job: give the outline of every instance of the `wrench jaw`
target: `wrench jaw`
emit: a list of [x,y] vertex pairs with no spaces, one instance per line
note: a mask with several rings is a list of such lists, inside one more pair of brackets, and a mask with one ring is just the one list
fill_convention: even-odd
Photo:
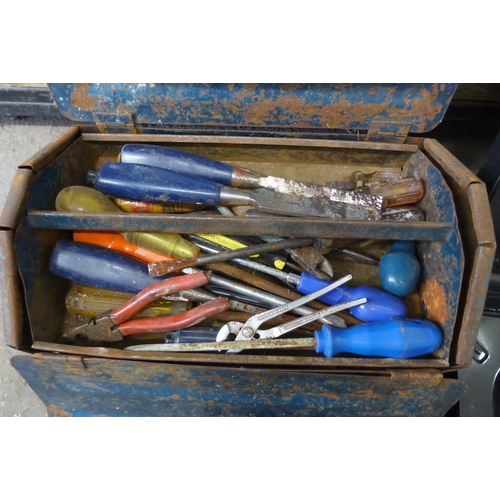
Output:
[[217,335],[216,340],[218,342],[226,341],[228,337],[232,334],[237,336],[245,324],[241,322],[231,321],[224,325],[219,331]]

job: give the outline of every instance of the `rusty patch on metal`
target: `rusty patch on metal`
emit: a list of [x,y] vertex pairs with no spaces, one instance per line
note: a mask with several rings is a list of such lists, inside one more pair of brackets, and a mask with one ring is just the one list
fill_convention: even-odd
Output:
[[381,397],[381,395],[379,394],[375,394],[372,389],[369,389],[365,390],[358,390],[356,394],[361,397],[366,397],[372,399],[380,399]]
[[74,91],[72,95],[72,105],[77,108],[84,111],[94,111],[99,100],[95,97],[90,96],[89,91],[90,84],[86,83],[74,83]]
[[[265,99],[257,98],[253,104],[242,110],[246,123],[253,125],[263,124],[271,117],[280,123],[280,116],[294,115],[300,117],[297,121],[297,126],[305,126],[308,118],[314,116],[322,127],[330,127],[334,125],[338,127],[346,127],[355,119],[360,119],[365,116],[377,116],[383,114],[389,105],[393,91],[388,90],[386,99],[382,102],[373,103],[361,102],[352,102],[342,95],[339,102],[320,106],[308,103],[303,99],[287,95],[280,95]],[[419,116],[422,122],[426,120],[433,120],[440,111],[442,107],[429,108],[428,103],[437,101],[439,90],[438,86],[434,85],[432,91],[421,89],[422,100],[415,100],[407,99],[405,109],[398,114],[405,118],[410,108],[413,116]],[[238,106],[237,94],[235,94],[233,101],[225,106],[221,103],[223,108]],[[282,110],[281,115],[276,117],[276,109]],[[400,111],[396,109],[392,110],[395,114]]]
[[47,407],[48,414],[55,417],[72,417],[72,415],[65,411],[54,405],[51,405]]
[[421,288],[421,298],[428,312],[428,319],[439,324],[444,324],[447,319],[447,313],[448,309],[447,305],[449,301],[444,288],[441,284],[434,280],[429,280],[424,283]]
[[[395,86],[386,88],[386,98],[381,102],[354,102],[342,94],[348,85],[337,85],[331,90],[340,94],[338,101],[327,103],[315,103],[289,93],[301,86],[297,84],[282,85],[283,92],[267,94],[260,91],[256,84],[245,84],[229,98],[220,98],[216,96],[210,99],[210,92],[204,100],[204,92],[200,93],[197,101],[187,100],[176,86],[167,86],[167,96],[152,96],[149,104],[159,119],[166,118],[169,113],[175,123],[202,123],[206,125],[217,125],[233,116],[242,116],[246,125],[253,126],[288,125],[290,115],[296,117],[295,127],[309,127],[311,119],[317,122],[317,126],[347,128],[354,121],[362,121],[369,117],[373,119],[384,115],[389,107],[397,120],[406,118],[409,112],[414,116],[418,116],[422,123],[417,131],[423,131],[426,121],[433,121],[437,114],[441,112],[442,105],[429,105],[429,103],[438,103],[440,87],[436,84],[432,86],[432,90],[424,89],[420,91],[421,99],[413,99],[409,97],[404,100],[404,106],[400,109],[393,107],[391,98],[396,90]],[[88,87],[81,83],[78,90],[84,98],[88,98]],[[374,85],[367,90],[369,95],[377,94],[378,86]],[[77,98],[81,108],[85,105]],[[205,111],[210,108],[210,115]]]

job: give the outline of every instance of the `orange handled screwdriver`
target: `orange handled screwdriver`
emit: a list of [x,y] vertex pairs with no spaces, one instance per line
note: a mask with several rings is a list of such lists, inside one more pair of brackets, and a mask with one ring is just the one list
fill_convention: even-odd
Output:
[[171,256],[166,256],[138,246],[128,242],[122,234],[112,232],[92,231],[74,231],[73,237],[74,241],[83,242],[110,249],[135,258],[143,262],[147,263],[165,260],[176,260],[176,258]]

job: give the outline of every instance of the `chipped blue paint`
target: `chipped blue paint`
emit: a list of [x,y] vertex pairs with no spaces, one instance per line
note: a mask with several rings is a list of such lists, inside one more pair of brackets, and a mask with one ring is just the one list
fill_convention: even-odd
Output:
[[410,133],[426,133],[440,123],[458,84],[209,84],[129,84],[125,83],[103,84],[65,84],[49,84],[54,100],[64,115],[73,120],[95,122],[103,113],[106,122],[124,123],[130,114],[137,125],[251,127],[290,127],[302,129],[351,129],[368,130],[372,121],[407,122],[412,123]]
[[231,416],[238,417],[255,416],[259,417],[406,416],[443,416],[465,391],[465,382],[443,378],[435,383],[430,376],[428,383],[423,379],[413,382],[407,378],[394,379],[390,377],[289,372],[264,369],[182,366],[165,363],[136,362],[94,358],[74,358],[67,361],[65,355],[56,359],[16,356],[11,359],[11,363],[48,407],[49,416],[86,416],[172,417],[179,416],[214,417]]

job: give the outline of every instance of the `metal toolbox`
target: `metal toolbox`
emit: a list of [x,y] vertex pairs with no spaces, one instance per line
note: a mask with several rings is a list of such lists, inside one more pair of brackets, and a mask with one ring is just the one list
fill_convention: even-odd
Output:
[[[466,385],[452,374],[471,363],[496,246],[486,190],[482,182],[437,142],[424,136],[442,120],[457,85],[441,84],[49,84],[55,102],[66,117],[82,122],[20,166],[1,216],[2,286],[1,311],[8,344],[21,352],[10,361],[47,406],[50,415],[256,416],[316,416],[385,415],[418,416],[444,415],[462,395]],[[71,283],[50,273],[48,262],[55,244],[62,239],[71,239],[75,229],[276,236],[294,236],[415,241],[422,272],[418,291],[406,299],[411,316],[429,319],[440,327],[445,341],[432,356],[404,360],[345,356],[328,358],[290,352],[256,354],[252,351],[235,354],[137,352],[107,347],[89,347],[61,343],[60,336],[66,316],[64,301]],[[425,222],[339,220],[316,218],[271,217],[239,218],[191,214],[73,214],[54,211],[55,196],[66,186],[85,184],[86,173],[118,155],[123,144],[140,143],[164,145],[261,172],[315,183],[348,180],[352,171],[396,171],[423,179],[427,192],[418,205],[426,214]],[[344,264],[354,276],[353,283],[377,285],[377,272],[359,264]]]

